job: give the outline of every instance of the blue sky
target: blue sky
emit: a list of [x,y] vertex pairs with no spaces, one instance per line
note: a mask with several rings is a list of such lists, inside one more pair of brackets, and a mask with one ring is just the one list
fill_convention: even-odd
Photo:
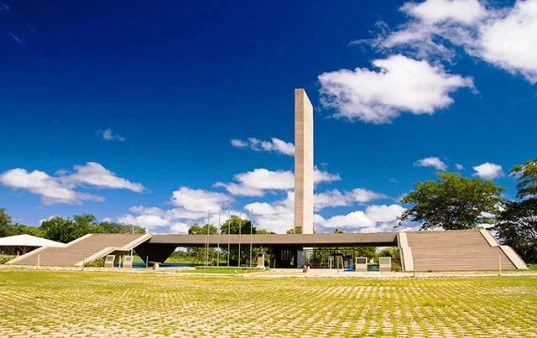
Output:
[[67,217],[88,211],[103,219],[143,225],[151,232],[183,234],[191,223],[206,222],[210,211],[212,224],[232,213],[243,213],[260,227],[283,233],[293,226],[293,88],[305,88],[314,106],[316,171],[315,228],[318,232],[332,231],[336,226],[352,232],[392,230],[397,216],[407,207],[398,203],[401,196],[412,190],[414,182],[436,178],[437,171],[456,171],[465,176],[491,179],[506,188],[505,197],[515,198],[515,179],[507,174],[512,166],[534,158],[537,120],[537,0],[520,1],[430,0],[424,2],[378,1],[341,1],[328,5],[320,2],[290,1],[216,3],[212,1],[58,1],[50,4],[39,1],[5,1],[0,4],[0,115],[0,203],[17,222],[33,225],[56,214]]

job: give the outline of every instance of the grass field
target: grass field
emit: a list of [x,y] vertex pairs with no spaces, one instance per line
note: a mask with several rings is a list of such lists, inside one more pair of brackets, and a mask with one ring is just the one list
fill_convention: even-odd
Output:
[[157,337],[161,336],[192,337],[390,337],[402,336],[423,337],[537,337],[537,277],[413,278],[382,279],[378,278],[276,278],[250,275],[224,276],[179,275],[171,273],[149,273],[20,271],[4,270],[0,272],[0,337]]

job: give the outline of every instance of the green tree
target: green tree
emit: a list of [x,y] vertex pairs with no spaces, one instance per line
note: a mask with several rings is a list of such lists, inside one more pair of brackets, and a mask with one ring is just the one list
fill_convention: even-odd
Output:
[[498,236],[502,244],[511,246],[526,262],[537,263],[537,198],[532,198],[519,202],[508,202],[504,210],[501,214],[495,227]]
[[494,215],[499,214],[499,207],[503,201],[499,194],[504,190],[491,181],[486,181],[479,179],[470,179],[462,177],[455,173],[439,173],[439,180],[415,183],[415,190],[403,197],[401,201],[405,203],[414,204],[413,208],[408,209],[398,218],[402,221],[409,219],[416,222],[423,222],[421,228],[423,229],[442,228],[446,230],[471,229],[483,224],[490,224],[494,219]]
[[80,229],[76,227],[75,223],[70,219],[59,216],[56,216],[42,222],[40,228],[45,232],[45,238],[56,241],[67,243],[88,233],[86,229]]
[[98,223],[98,224],[94,226],[94,233],[107,233],[128,234],[132,233],[137,234],[145,234],[146,232],[144,228],[136,225],[129,225],[118,223],[107,221],[103,221]]
[[11,225],[12,219],[10,215],[7,212],[5,208],[0,208],[0,227],[6,227],[10,225]]
[[521,165],[517,165],[512,168],[511,173],[518,177],[517,191],[517,196],[520,198],[537,197],[537,158],[532,160],[528,161]]
[[17,235],[27,234],[39,237],[44,237],[44,232],[39,229],[35,227],[17,223],[12,223],[12,219],[10,215],[6,211],[4,208],[0,208],[0,237],[14,236]]
[[211,234],[215,234],[217,233],[217,229],[214,225],[210,224],[201,225],[195,224],[194,224],[188,229],[188,234],[203,235],[207,235],[207,233]]
[[[257,230],[250,220],[241,218],[233,214],[229,219],[224,222],[220,227],[221,233],[226,234],[229,232],[231,234],[251,234],[249,233],[256,234]],[[239,231],[240,228],[240,233]]]

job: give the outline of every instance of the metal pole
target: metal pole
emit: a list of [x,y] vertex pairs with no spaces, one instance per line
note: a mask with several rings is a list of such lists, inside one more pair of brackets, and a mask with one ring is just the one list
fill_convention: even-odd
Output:
[[227,258],[227,265],[229,268],[230,264],[230,230],[231,218],[230,211],[228,211],[228,241]]
[[220,245],[221,231],[220,227],[221,227],[220,221],[221,223],[220,214],[220,209],[218,212],[218,230],[217,228],[218,233],[218,237],[217,252],[217,266],[219,266],[220,256]]
[[238,251],[238,267],[240,267],[241,255],[241,229],[242,223],[241,225],[242,219],[242,215],[240,212],[239,217],[239,234]]
[[250,254],[249,267],[252,267],[252,250],[253,232],[253,226],[250,218]]
[[207,227],[206,245],[205,252],[206,250],[206,255],[205,266],[208,266],[208,258],[209,240],[209,231],[210,215],[211,215],[209,210],[208,214]]

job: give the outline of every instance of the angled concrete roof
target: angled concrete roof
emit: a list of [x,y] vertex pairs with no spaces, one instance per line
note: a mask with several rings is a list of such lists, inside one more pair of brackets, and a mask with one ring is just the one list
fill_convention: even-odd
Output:
[[174,244],[178,246],[203,246],[207,244],[207,238],[210,246],[222,245],[229,243],[233,245],[243,244],[264,245],[316,246],[353,246],[357,245],[368,246],[390,246],[397,245],[397,232],[390,233],[365,233],[343,234],[258,234],[252,235],[248,234],[236,235],[219,234],[205,235],[153,235],[148,242],[150,244]]
[[11,236],[0,238],[0,246],[11,246],[32,247],[64,247],[66,244],[46,239],[26,234],[21,235]]

